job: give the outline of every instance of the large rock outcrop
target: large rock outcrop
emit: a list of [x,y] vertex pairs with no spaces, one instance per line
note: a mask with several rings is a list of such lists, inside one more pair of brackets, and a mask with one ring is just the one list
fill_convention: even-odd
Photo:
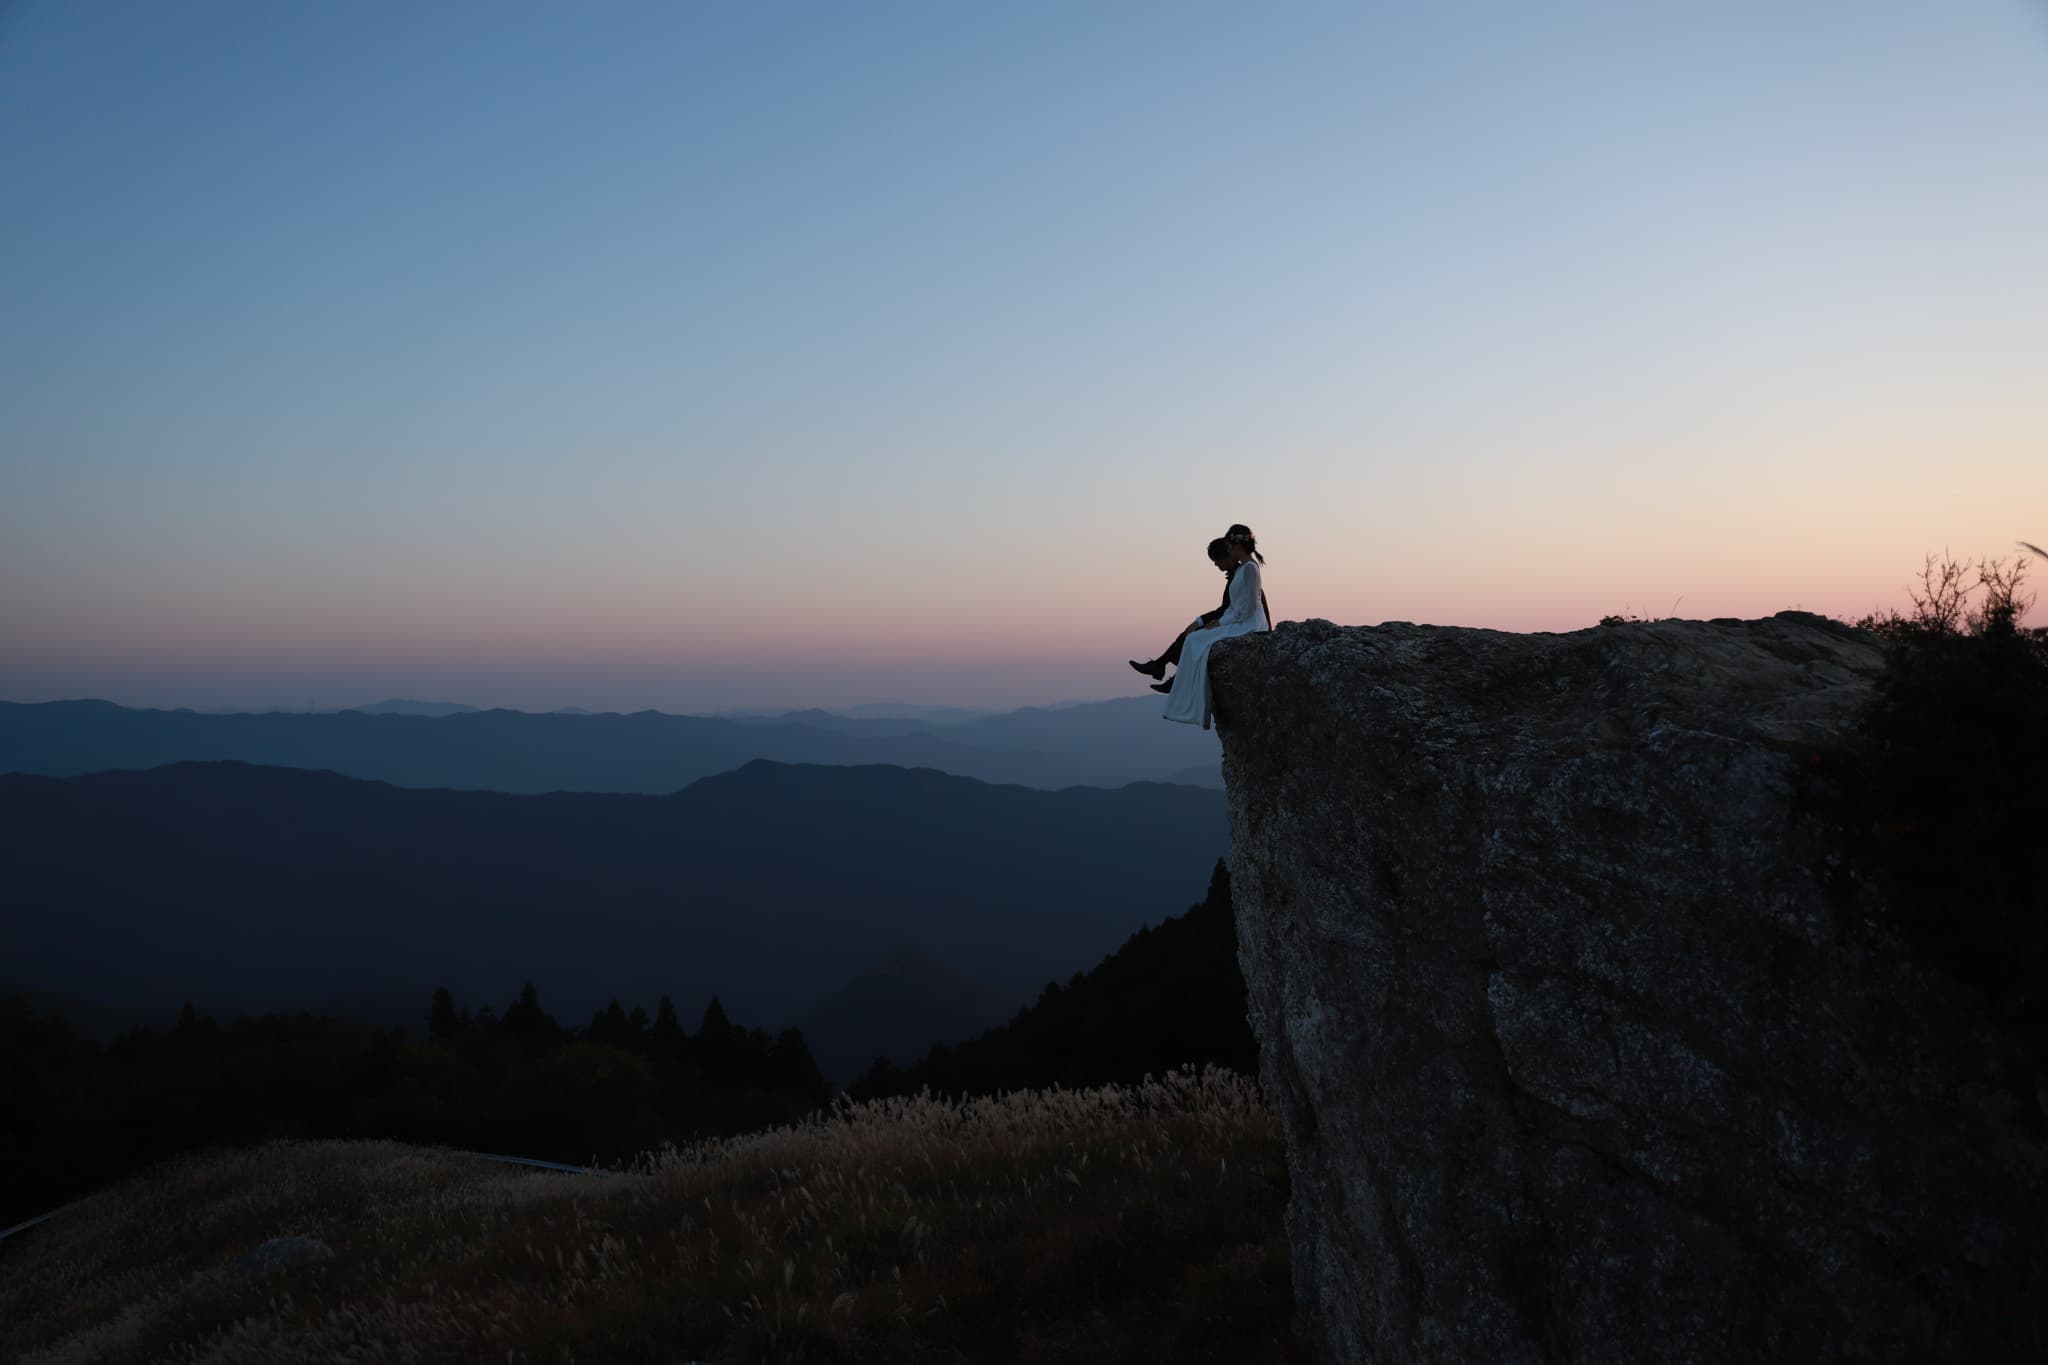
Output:
[[1715,1361],[2019,1357],[2040,1346],[2043,1119],[1973,991],[1925,964],[1806,801],[1801,766],[1862,704],[1883,661],[1872,637],[1801,612],[1765,620],[1628,624],[1557,635],[1313,621],[1219,645],[1211,660],[1230,797],[1239,945],[1266,1080],[1284,1119],[1293,1184],[1288,1219],[1301,1338],[1320,1362]]

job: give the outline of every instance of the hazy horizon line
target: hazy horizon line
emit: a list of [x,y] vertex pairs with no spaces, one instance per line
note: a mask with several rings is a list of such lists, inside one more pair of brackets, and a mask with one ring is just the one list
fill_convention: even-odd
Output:
[[297,714],[333,715],[394,706],[454,708],[453,714],[476,714],[502,710],[524,715],[626,716],[652,714],[679,718],[720,719],[740,717],[765,718],[819,712],[854,719],[866,718],[855,713],[890,710],[948,712],[970,717],[1005,715],[1025,710],[1055,710],[1143,698],[1135,694],[1098,697],[1067,698],[1009,706],[969,707],[955,703],[888,700],[852,703],[722,707],[714,710],[668,710],[655,705],[629,709],[586,707],[575,704],[541,709],[507,705],[491,705],[395,695],[353,705],[333,706],[283,703],[207,706],[154,704],[119,700],[103,695],[64,695],[24,699],[0,695],[0,705],[32,706],[89,703],[108,705],[123,709],[217,715]]

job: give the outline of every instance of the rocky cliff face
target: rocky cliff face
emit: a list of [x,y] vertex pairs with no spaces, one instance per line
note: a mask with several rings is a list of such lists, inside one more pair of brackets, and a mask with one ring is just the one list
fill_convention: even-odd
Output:
[[1802,798],[1801,765],[1863,702],[1882,662],[1871,637],[1802,613],[1764,620],[1635,624],[1554,635],[1312,621],[1219,645],[1211,659],[1230,799],[1240,953],[1266,1080],[1285,1121],[1293,1183],[1288,1218],[1301,1337],[1320,1361],[1714,1361],[2021,1357],[2039,1348],[2042,1185],[2043,1115],[2011,1082],[2013,1060],[1973,992],[1919,960]]

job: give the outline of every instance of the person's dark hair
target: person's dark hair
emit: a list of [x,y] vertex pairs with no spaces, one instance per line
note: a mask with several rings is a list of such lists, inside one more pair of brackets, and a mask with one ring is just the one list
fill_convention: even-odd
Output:
[[1250,528],[1243,524],[1233,524],[1226,533],[1226,541],[1246,546],[1256,561],[1263,565],[1265,561],[1262,553],[1258,551],[1256,538]]
[[1207,554],[1212,563],[1222,565],[1226,557],[1229,543],[1226,537],[1219,537],[1208,543]]

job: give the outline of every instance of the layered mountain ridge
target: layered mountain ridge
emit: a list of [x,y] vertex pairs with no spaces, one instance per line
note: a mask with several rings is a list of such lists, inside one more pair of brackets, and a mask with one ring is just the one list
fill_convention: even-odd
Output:
[[758,758],[787,763],[924,767],[992,783],[1014,783],[1046,789],[1169,780],[1221,789],[1220,758],[1213,736],[1160,721],[1156,700],[1148,696],[941,721],[902,715],[849,716],[816,711],[754,717],[697,717],[655,712],[584,714],[452,709],[446,714],[370,711],[213,714],[130,708],[103,701],[0,703],[0,771],[70,777],[109,769],[143,769],[186,760],[224,760],[331,771],[397,785],[533,793],[564,791],[665,793]]
[[1102,957],[1135,929],[1184,907],[1227,842],[1221,793],[1159,784],[1049,791],[991,785],[926,769],[784,765],[759,760],[663,796],[563,792],[540,795],[406,788],[316,771],[201,761],[75,777],[0,776],[0,930],[10,977],[27,986],[109,1005],[164,1007],[189,998],[220,1008],[303,1007],[339,996],[449,985],[464,1002],[501,1002],[531,979],[564,1017],[581,1017],[615,997],[647,1004],[665,993],[686,1004],[721,995],[736,1014],[773,1026],[797,1023],[878,954],[909,947],[1016,1000]]

